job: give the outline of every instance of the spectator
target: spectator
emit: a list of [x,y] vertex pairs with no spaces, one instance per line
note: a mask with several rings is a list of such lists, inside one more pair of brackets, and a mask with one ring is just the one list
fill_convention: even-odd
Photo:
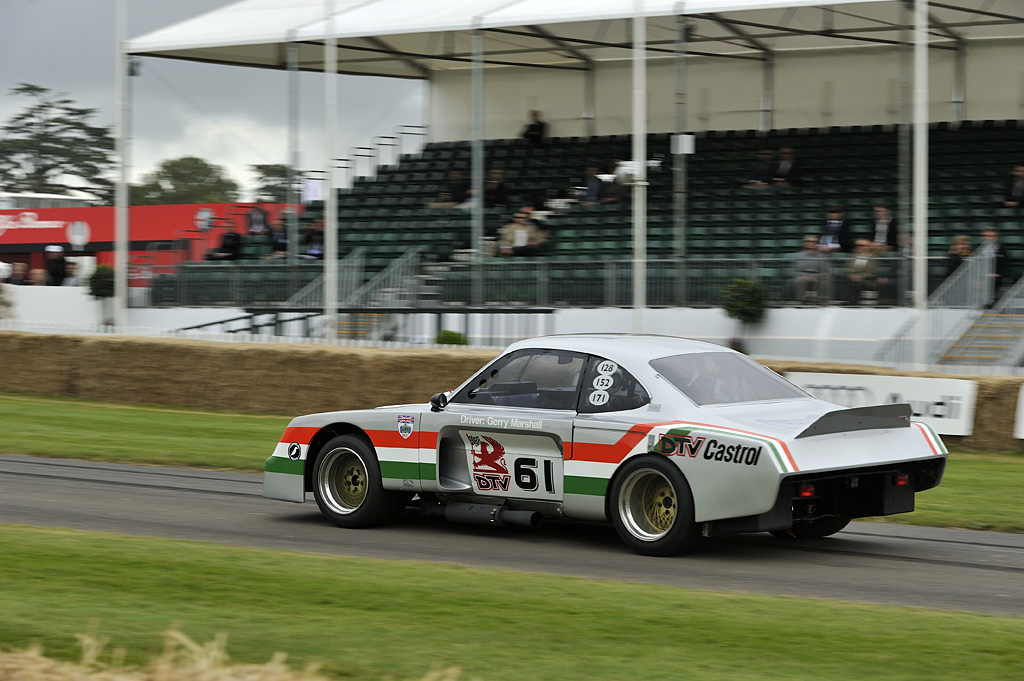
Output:
[[530,113],[531,122],[526,126],[522,134],[523,140],[532,147],[539,148],[544,146],[547,133],[547,125],[542,119],[542,112],[538,110],[532,110]]
[[508,203],[508,195],[504,177],[504,171],[498,167],[490,171],[489,177],[485,185],[485,207],[490,208],[498,206],[506,206]]
[[604,182],[602,189],[601,203],[618,203],[623,201],[627,195],[626,188],[622,181],[623,174],[619,172],[620,168],[618,163],[609,164],[608,173],[601,178]]
[[308,227],[304,236],[305,253],[301,257],[305,259],[324,259],[324,224],[322,218],[316,218]]
[[769,148],[762,148],[758,153],[759,160],[746,186],[749,188],[759,189],[763,189],[769,186],[775,177],[778,164],[773,150]]
[[540,229],[530,218],[530,211],[521,210],[514,215],[512,221],[501,228],[499,235],[498,252],[500,256],[529,256],[536,255],[544,241],[544,237]]
[[471,188],[468,180],[464,178],[463,172],[460,168],[450,169],[448,183],[439,194],[436,201],[428,205],[427,208],[442,209],[459,207],[467,203],[471,195]]
[[46,260],[45,267],[48,274],[47,285],[54,286],[60,286],[66,275],[66,262],[63,253],[63,247],[59,245],[49,245],[45,247],[45,254]]
[[66,275],[63,280],[61,286],[75,286],[73,287],[81,286],[81,278],[78,276],[77,271],[78,266],[76,262],[72,261],[66,263]]
[[246,217],[248,225],[248,233],[251,235],[264,235],[269,233],[270,229],[270,223],[267,211],[258,203],[250,207],[246,213]]
[[585,169],[584,186],[584,193],[582,201],[583,205],[594,205],[600,202],[603,195],[603,189],[604,181],[598,176],[599,170],[598,166],[594,165],[590,165]]
[[274,222],[271,227],[271,233],[270,237],[271,245],[271,258],[286,258],[288,254],[288,236],[284,225],[280,222]]
[[46,269],[39,268],[30,270],[29,275],[28,285],[35,286],[44,286],[48,285],[49,274]]
[[13,271],[12,266],[4,262],[0,262],[0,320],[8,318],[10,311],[13,306],[13,300],[5,282],[9,280]]
[[898,233],[897,220],[892,216],[890,206],[886,203],[880,202],[875,204],[873,208],[874,216],[874,228],[872,241],[880,245],[886,250],[897,251],[897,239]]
[[241,239],[239,233],[232,231],[227,231],[222,235],[220,245],[214,250],[207,254],[206,259],[211,261],[226,260],[234,260],[238,259],[241,251]]
[[837,251],[847,253],[853,248],[849,223],[845,220],[843,208],[834,204],[827,209],[825,226],[818,245],[822,251],[829,252]]
[[1007,207],[1021,209],[1024,205],[1024,164],[1016,164],[1006,183],[1006,189],[1004,197],[1003,205]]
[[948,277],[956,271],[967,257],[971,254],[969,237],[965,235],[957,235],[951,240],[951,244],[947,254],[945,276]]
[[786,147],[780,148],[780,157],[775,169],[772,184],[776,187],[784,188],[800,186],[802,183],[802,168],[795,158],[795,153],[792,147]]
[[824,298],[823,286],[827,269],[827,259],[818,248],[818,239],[813,235],[806,235],[803,241],[804,246],[803,250],[795,254],[794,270],[795,274],[794,283],[796,298],[801,303],[814,303]]
[[990,302],[1000,292],[1005,280],[1010,264],[1009,255],[1004,246],[999,240],[998,231],[993,228],[984,229],[981,243],[978,248],[978,254],[983,257],[992,259],[991,277],[993,285],[990,290]]
[[877,251],[878,246],[867,239],[857,239],[855,252],[847,263],[846,272],[847,287],[846,294],[846,302],[855,305],[860,304],[863,291],[875,291],[878,266]]
[[23,262],[15,262],[11,264],[11,271],[10,276],[6,277],[5,283],[13,285],[30,285],[31,283],[28,277],[28,265]]

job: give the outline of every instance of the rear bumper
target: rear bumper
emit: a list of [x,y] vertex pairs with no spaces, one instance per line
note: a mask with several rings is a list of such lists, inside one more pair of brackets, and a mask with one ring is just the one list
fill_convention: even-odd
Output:
[[[914,495],[918,492],[937,486],[941,480],[946,462],[945,456],[934,458],[837,471],[817,472],[789,476],[782,479],[776,501],[772,509],[765,514],[713,521],[704,524],[704,534],[710,536],[742,532],[755,532],[788,529],[795,523],[825,517],[857,518],[910,512],[914,510]],[[814,485],[814,495],[808,498],[800,498],[797,491],[805,484]],[[910,476],[906,486],[895,486],[894,478],[901,473]]]

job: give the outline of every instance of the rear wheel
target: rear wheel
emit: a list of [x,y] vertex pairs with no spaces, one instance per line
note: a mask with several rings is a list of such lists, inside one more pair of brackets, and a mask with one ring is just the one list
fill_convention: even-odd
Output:
[[408,494],[383,489],[379,464],[371,445],[363,439],[353,435],[342,435],[332,439],[322,447],[314,465],[314,496],[322,513],[336,525],[346,528],[355,528],[371,526],[394,520],[402,513],[409,498]]
[[621,539],[638,553],[655,556],[674,555],[693,548],[699,539],[699,532],[695,523],[692,495],[685,477],[675,465],[663,458],[644,456],[628,462],[613,481],[610,494],[612,521]]
[[828,516],[809,521],[797,521],[790,529],[770,531],[771,535],[782,539],[811,539],[827,537],[844,529],[850,522],[849,518],[834,516]]

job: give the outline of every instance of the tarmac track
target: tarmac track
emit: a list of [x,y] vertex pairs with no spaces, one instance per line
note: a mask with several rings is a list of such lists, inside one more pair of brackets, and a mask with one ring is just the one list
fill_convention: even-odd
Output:
[[539,529],[486,527],[454,524],[409,511],[401,524],[365,530],[341,530],[323,519],[311,498],[301,506],[262,498],[260,475],[253,475],[0,455],[0,523],[48,526],[220,543],[229,545],[398,560],[417,560],[704,589],[810,597],[959,610],[1024,618],[1024,535],[928,528],[876,523],[856,523],[832,538],[800,542],[779,541],[765,533],[706,539],[694,554],[670,558],[652,558],[636,555],[620,543],[611,525],[551,521]]

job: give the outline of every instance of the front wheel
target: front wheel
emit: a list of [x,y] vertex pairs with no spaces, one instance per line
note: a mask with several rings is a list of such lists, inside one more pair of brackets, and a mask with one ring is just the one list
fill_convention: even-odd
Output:
[[666,556],[678,554],[693,548],[700,537],[694,518],[693,498],[688,483],[679,468],[665,458],[644,456],[628,462],[614,479],[610,494],[612,522],[622,541],[640,554],[655,556]]
[[837,533],[845,528],[850,522],[849,518],[834,516],[828,516],[809,521],[797,521],[790,529],[770,531],[771,535],[782,539],[813,539],[826,537]]
[[321,448],[314,465],[314,496],[322,513],[336,525],[346,528],[358,528],[381,524],[396,518],[404,509],[409,497],[404,493],[384,490],[378,461],[371,445],[361,438],[353,435],[342,435],[332,439]]

